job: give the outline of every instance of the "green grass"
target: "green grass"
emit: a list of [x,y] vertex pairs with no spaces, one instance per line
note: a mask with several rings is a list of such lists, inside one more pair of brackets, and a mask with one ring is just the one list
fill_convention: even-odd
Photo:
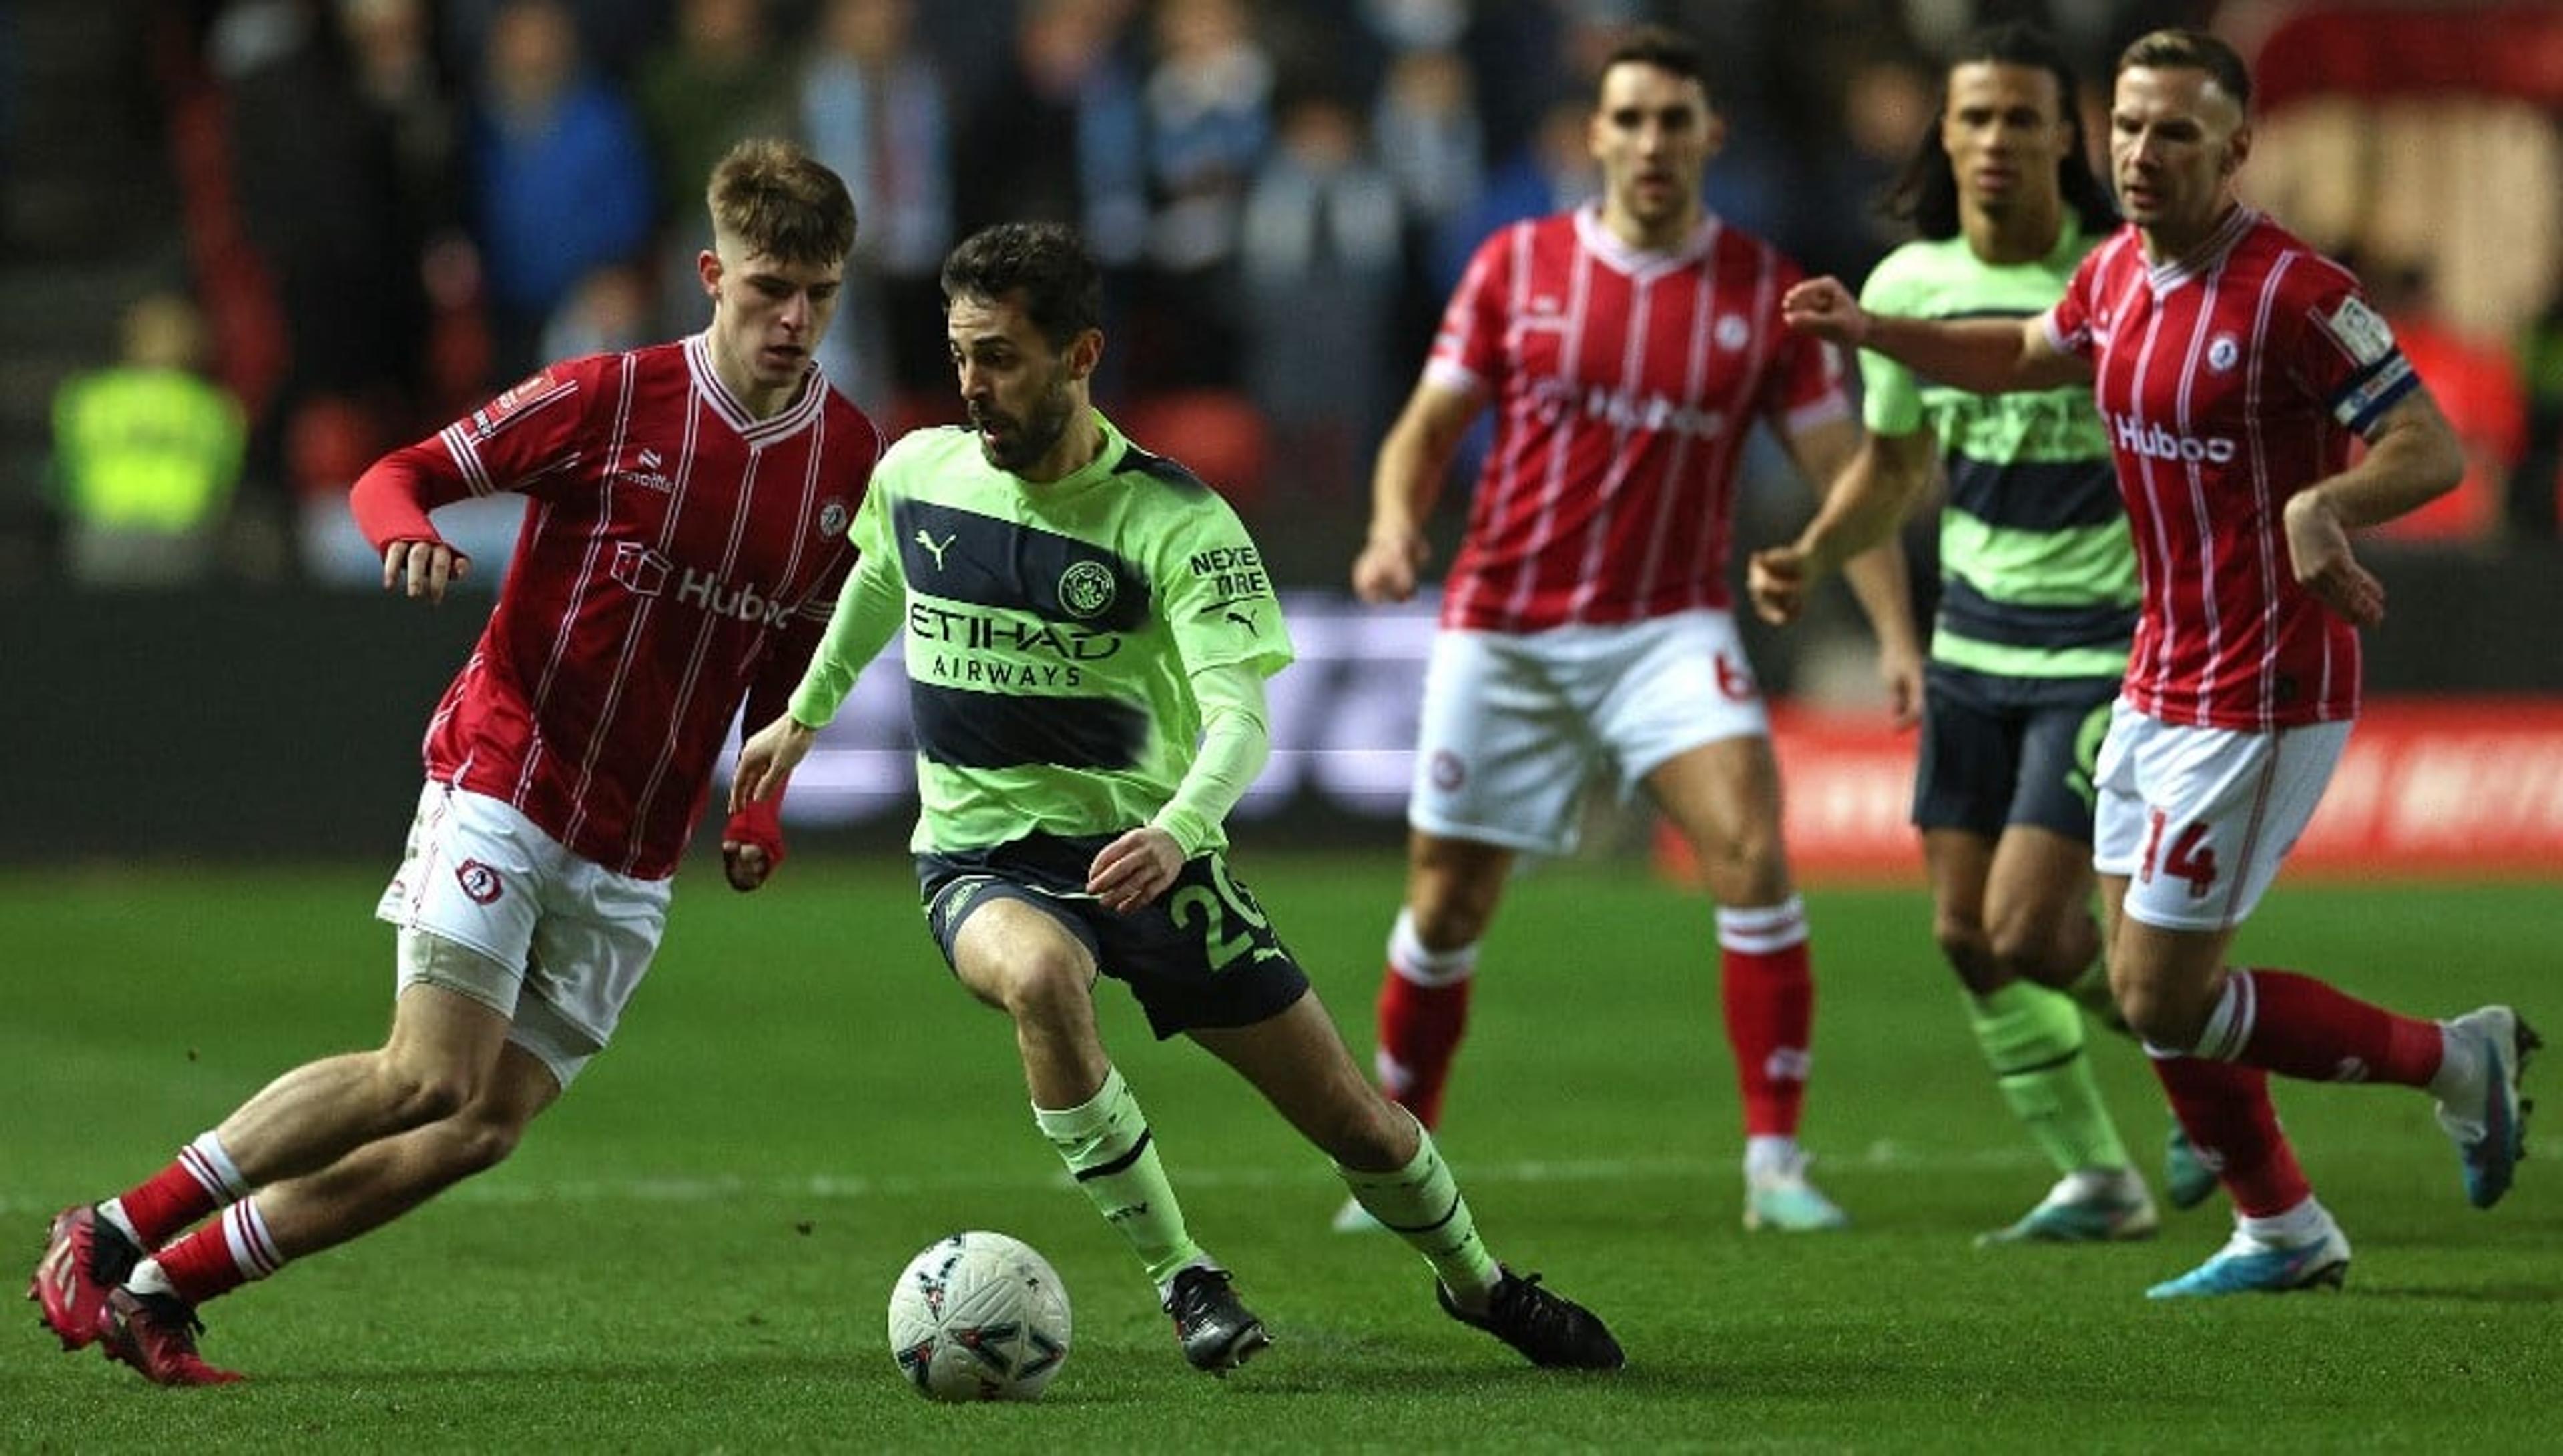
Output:
[[[1495,1251],[1605,1313],[1632,1356],[1616,1378],[1544,1374],[1435,1312],[1425,1267],[1393,1239],[1327,1233],[1341,1184],[1245,1087],[1188,1043],[1153,1044],[1124,994],[1104,988],[1105,1034],[1151,1118],[1193,1224],[1277,1333],[1274,1351],[1226,1382],[1185,1367],[1133,1260],[1073,1190],[1031,1125],[1005,1024],[950,985],[919,923],[903,864],[797,860],[764,895],[736,898],[698,867],[681,892],[667,948],[618,1041],[508,1164],[390,1228],[210,1307],[209,1355],[254,1376],[222,1391],[154,1391],[93,1354],[63,1357],[29,1317],[0,1342],[0,1450],[113,1450],[185,1440],[217,1450],[2552,1450],[2563,1405],[2563,1186],[2537,1162],[2494,1213],[2467,1210],[2425,1099],[2404,1089],[2281,1087],[2281,1112],[2359,1255],[2345,1293],[2152,1307],[2140,1289],[2203,1258],[2226,1232],[2216,1207],[2180,1215],[2149,1245],[1976,1252],[1969,1237],[2020,1212],[2052,1179],[1997,1103],[1930,947],[1917,891],[1815,893],[1821,1052],[1806,1136],[1856,1230],[1798,1241],[1739,1231],[1735,1091],[1715,1019],[1706,908],[1624,866],[1569,865],[1522,881],[1493,939],[1443,1141]],[[228,873],[160,871],[0,878],[0,1214],[26,1266],[53,1207],[122,1187],[292,1062],[377,1041],[389,1006],[389,934],[367,918],[378,877],[369,867]],[[2279,887],[2241,949],[2427,1014],[2512,998],[2563,1029],[2553,973],[2563,897],[2554,886]],[[898,1382],[883,1347],[887,1282],[918,1246],[959,1225],[1012,1231],[1054,1261],[1075,1298],[1076,1350],[1045,1402],[1031,1407],[932,1407]],[[1244,865],[1363,1056],[1379,944],[1400,880],[1393,860],[1249,854]],[[2155,1150],[2165,1117],[2133,1047],[2097,1038],[2098,1067],[2132,1143]]]

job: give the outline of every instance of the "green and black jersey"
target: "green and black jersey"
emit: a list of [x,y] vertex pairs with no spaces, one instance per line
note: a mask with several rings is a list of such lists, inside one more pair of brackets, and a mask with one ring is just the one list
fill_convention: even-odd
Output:
[[[1229,504],[1181,465],[1138,449],[1097,413],[1103,446],[1092,464],[1054,483],[1032,483],[987,463],[974,433],[951,427],[908,434],[879,461],[851,534],[862,556],[790,710],[803,723],[828,722],[866,663],[897,633],[902,635],[922,808],[911,848],[946,852],[988,847],[1031,835],[1109,836],[1146,822],[1176,794],[1203,724],[1189,675],[1204,668],[1245,664],[1268,677],[1291,660],[1292,648],[1260,554]],[[1207,849],[1225,845],[1215,825]]]
[[[2110,444],[2085,385],[1989,397],[1930,382],[1873,351],[1861,352],[1866,424],[1877,436],[1906,436],[1928,426],[1937,436],[1948,492],[1938,532],[1943,592],[1929,651],[1932,661],[2005,678],[2115,677],[2124,671],[2139,601],[2136,561],[2114,477]],[[1862,291],[1862,304],[1874,312],[1934,319],[2037,317],[2058,300],[2083,254],[2095,243],[2070,220],[2054,251],[2034,264],[1991,265],[1978,260],[1963,237],[1906,243],[1879,263]]]

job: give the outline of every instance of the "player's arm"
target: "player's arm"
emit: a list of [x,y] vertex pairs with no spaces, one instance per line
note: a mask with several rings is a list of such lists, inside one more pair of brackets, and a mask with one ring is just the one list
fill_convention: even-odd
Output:
[[[1871,623],[1878,643],[1878,670],[1897,723],[1909,723],[1919,711],[1922,653],[1912,614],[1907,572],[1900,541],[1892,535],[1890,518],[1888,531],[1845,555],[1841,562],[1845,578]],[[1812,482],[1841,482],[1861,455],[1866,432],[1851,418],[1838,418],[1783,434],[1801,472]]]
[[1172,884],[1183,864],[1214,839],[1216,831],[1265,767],[1270,753],[1269,714],[1262,669],[1252,663],[1230,662],[1193,669],[1188,675],[1202,714],[1201,738],[1193,759],[1171,797],[1144,828],[1122,835],[1098,853],[1089,870],[1088,889],[1108,908],[1122,912],[1150,902]]
[[1970,392],[1986,394],[2049,389],[2091,379],[2089,364],[2049,338],[2044,315],[2026,319],[1929,319],[1871,312],[1863,307],[1844,284],[1829,275],[1799,282],[1783,296],[1783,316],[1792,328],[1848,346],[1875,351],[1920,374]]
[[2294,578],[2350,623],[2367,628],[2382,621],[2385,596],[2382,583],[2354,559],[2348,532],[2395,519],[2454,489],[2463,477],[2465,463],[2462,444],[2427,390],[2416,388],[2386,412],[2367,437],[2367,451],[2355,464],[2294,494],[2284,503],[2283,518]]
[[1366,603],[1402,602],[1414,597],[1419,571],[1431,552],[1424,528],[1443,488],[1465,433],[1483,405],[1477,393],[1429,378],[1420,381],[1380,448],[1374,466],[1371,516],[1364,543],[1351,570],[1355,594]]
[[863,667],[877,655],[900,627],[905,592],[891,550],[868,545],[847,579],[832,618],[783,709],[741,744],[727,805],[732,814],[779,794],[792,771],[806,758],[820,730],[832,721]]
[[1796,620],[1812,587],[1857,554],[1890,538],[1932,480],[1935,440],[1927,430],[1897,435],[1868,434],[1827,492],[1819,512],[1792,543],[1755,552],[1748,563],[1749,591],[1757,613],[1770,623],[1783,624]]
[[443,539],[430,520],[428,512],[470,495],[470,487],[444,448],[432,440],[393,451],[367,468],[349,490],[350,509],[360,530],[382,557],[384,589],[401,591],[407,598],[441,602],[450,583],[466,576],[470,559]]

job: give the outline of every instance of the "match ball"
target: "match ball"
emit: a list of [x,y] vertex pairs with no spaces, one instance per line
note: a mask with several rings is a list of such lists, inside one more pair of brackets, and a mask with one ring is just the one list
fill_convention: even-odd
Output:
[[1052,1266],[1032,1247],[1003,1233],[974,1230],[951,1234],[919,1252],[899,1274],[887,1304],[887,1338],[891,1355],[902,1376],[926,1397],[948,1401],[1037,1400],[1062,1367],[1071,1345],[1071,1310],[1067,1292]]

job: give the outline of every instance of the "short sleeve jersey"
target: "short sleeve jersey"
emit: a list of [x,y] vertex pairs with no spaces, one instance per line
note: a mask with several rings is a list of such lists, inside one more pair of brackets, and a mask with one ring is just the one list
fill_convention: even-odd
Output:
[[[1882,354],[1862,351],[1865,423],[1878,436],[1906,436],[1926,427],[1936,436],[1948,495],[1937,526],[1942,588],[1930,648],[1933,661],[2012,678],[2118,677],[2124,670],[2138,603],[2136,560],[2119,497],[2109,444],[2085,386],[1984,396],[1926,380]],[[1935,319],[2033,318],[2054,304],[2093,240],[2070,217],[2055,247],[2042,259],[2010,265],[1983,262],[1963,237],[1906,242],[1878,264],[1863,288],[1862,304],[1874,313]]]
[[[1183,466],[1134,446],[1098,414],[1103,446],[1093,463],[1056,482],[1030,483],[987,462],[973,432],[943,427],[908,434],[885,455],[854,529],[864,563],[844,602],[856,613],[898,609],[922,806],[911,847],[921,852],[987,848],[1039,832],[1063,836],[1113,834],[1147,822],[1176,793],[1203,726],[1189,674],[1205,667],[1244,664],[1269,677],[1293,656],[1278,599],[1257,548],[1229,504]],[[840,642],[879,643],[888,632],[851,620],[838,626],[793,703],[802,721],[826,721],[861,663],[836,660]],[[1216,827],[1206,849],[1225,845]]]
[[612,870],[650,879],[673,873],[704,806],[716,757],[748,689],[797,617],[824,621],[855,558],[848,532],[883,443],[871,421],[812,372],[796,403],[769,419],[756,420],[714,373],[704,337],[549,366],[439,433],[422,453],[434,468],[440,454],[476,495],[513,489],[530,497],[508,575],[486,631],[433,714],[423,747],[428,777],[507,802],[574,853]]
[[2131,226],[2092,251],[2044,324],[2053,344],[2093,361],[2095,400],[2110,437],[2144,579],[2143,608],[2124,687],[2135,709],[2172,724],[2262,731],[2355,716],[2361,671],[2356,631],[2294,581],[2281,516],[2287,498],[2346,466],[2353,435],[2364,435],[2420,383],[2385,321],[2366,303],[2353,275],[2254,210],[2238,206],[2192,257],[2150,266]]
[[1620,242],[1593,208],[1506,226],[1480,245],[1447,306],[1426,367],[1426,379],[1483,397],[1494,410],[1494,443],[1478,479],[1465,540],[1447,578],[1442,621],[1449,628],[1528,633],[1571,623],[1610,624],[1731,604],[1727,577],[1740,457],[1756,420],[1798,430],[1851,414],[1839,354],[1828,344],[1785,328],[1778,301],[1802,272],[1768,243],[1712,217],[1673,252],[1643,252]]

